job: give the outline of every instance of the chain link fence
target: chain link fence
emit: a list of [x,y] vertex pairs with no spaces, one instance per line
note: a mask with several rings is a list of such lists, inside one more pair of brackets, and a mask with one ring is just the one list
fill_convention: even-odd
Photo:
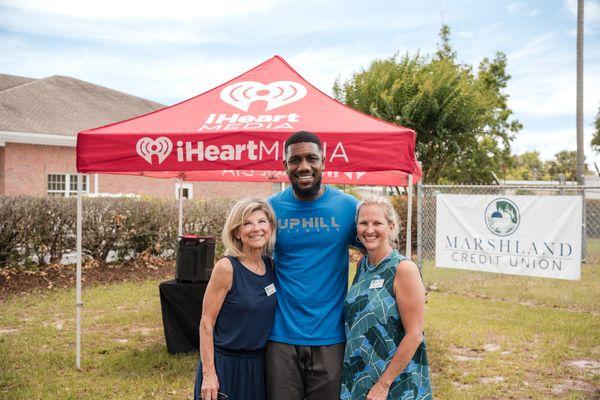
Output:
[[570,196],[583,196],[583,221],[573,221],[573,223],[581,223],[583,235],[582,240],[582,262],[592,265],[600,264],[600,186],[550,185],[534,185],[528,186],[518,185],[424,185],[419,184],[417,188],[417,251],[418,265],[422,268],[424,259],[434,260],[435,256],[436,224],[436,194],[493,195],[503,196],[508,195],[526,195],[549,196],[559,195]]

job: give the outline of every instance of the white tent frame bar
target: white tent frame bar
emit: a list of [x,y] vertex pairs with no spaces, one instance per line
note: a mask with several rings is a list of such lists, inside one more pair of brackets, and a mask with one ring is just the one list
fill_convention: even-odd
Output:
[[179,209],[178,210],[178,237],[181,237],[183,234],[183,180],[180,176],[178,179],[178,201],[179,199],[178,205]]
[[82,298],[82,219],[82,186],[83,182],[82,175],[78,173],[77,176],[77,212],[76,235],[76,247],[77,255],[76,260],[77,264],[76,281],[76,366],[79,371],[81,368],[81,309],[83,305]]

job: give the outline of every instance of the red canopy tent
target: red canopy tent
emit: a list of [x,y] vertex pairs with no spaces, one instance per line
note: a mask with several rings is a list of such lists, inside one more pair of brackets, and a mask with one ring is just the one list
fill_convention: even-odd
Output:
[[[83,173],[124,173],[163,177],[179,177],[186,180],[228,180],[224,170],[255,170],[282,171],[283,143],[290,134],[299,130],[305,130],[315,133],[323,140],[327,171],[364,173],[359,175],[336,175],[340,178],[347,176],[349,181],[339,183],[369,184],[369,171],[401,171],[409,174],[421,175],[414,155],[415,134],[412,130],[382,121],[341,104],[309,84],[280,57],[276,56],[240,76],[200,95],[172,106],[135,118],[105,126],[80,132],[77,141],[77,170]],[[405,174],[383,172],[377,175],[375,184],[406,186]]]
[[[345,184],[407,186],[409,190],[409,205],[413,178],[420,179],[421,171],[415,157],[415,134],[413,130],[383,121],[357,111],[338,102],[317,89],[305,80],[280,57],[275,56],[245,73],[219,86],[193,98],[151,113],[105,126],[80,132],[77,138],[77,169],[79,173],[106,173],[129,174],[168,178],[176,177],[183,180],[224,181],[287,181],[283,171],[284,141],[293,132],[304,130],[317,134],[322,139],[325,161],[324,182]],[[78,175],[77,218],[77,351],[76,365],[80,368],[81,249],[81,175]]]

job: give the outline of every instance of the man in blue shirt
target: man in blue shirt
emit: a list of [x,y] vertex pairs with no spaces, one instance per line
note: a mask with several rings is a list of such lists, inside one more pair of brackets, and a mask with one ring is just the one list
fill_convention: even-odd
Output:
[[302,130],[289,137],[285,144],[285,158],[284,165],[291,184],[290,188],[269,198],[278,220],[277,237],[274,256],[276,264],[276,284],[278,304],[266,354],[267,378],[267,396],[269,400],[318,400],[339,399],[345,338],[343,323],[343,302],[347,291],[348,269],[348,246],[355,243],[355,216],[358,200],[336,189],[321,184],[324,162],[321,141],[316,135]]

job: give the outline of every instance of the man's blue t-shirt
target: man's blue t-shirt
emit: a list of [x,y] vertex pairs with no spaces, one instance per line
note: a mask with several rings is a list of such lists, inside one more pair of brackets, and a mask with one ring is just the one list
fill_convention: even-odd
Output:
[[276,286],[278,301],[273,328],[269,340],[296,345],[329,345],[344,342],[343,307],[344,299],[347,292],[348,270],[348,246],[355,242],[355,216],[358,200],[336,189],[326,186],[324,192],[318,199],[311,201],[300,201],[295,198],[291,188],[270,197],[269,201],[275,212],[278,226],[274,256],[276,263]]

